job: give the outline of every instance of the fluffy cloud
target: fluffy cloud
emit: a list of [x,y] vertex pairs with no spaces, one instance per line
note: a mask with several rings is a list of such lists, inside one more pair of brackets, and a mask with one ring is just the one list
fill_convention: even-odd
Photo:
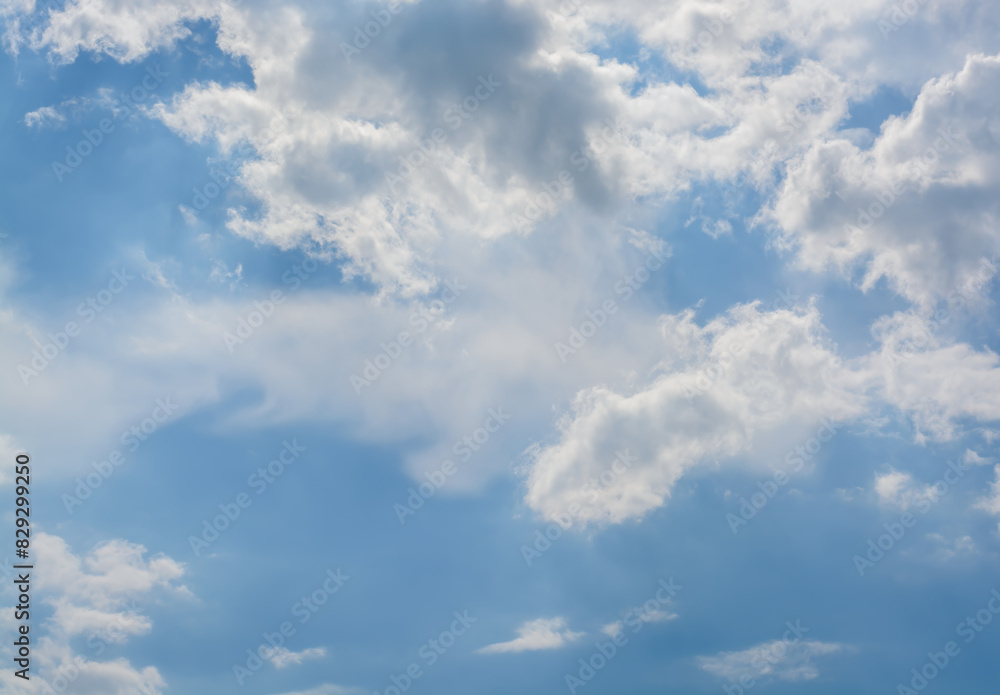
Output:
[[582,637],[584,633],[574,632],[567,628],[565,619],[561,618],[547,619],[543,618],[528,622],[519,627],[517,631],[518,637],[510,641],[493,644],[479,649],[476,653],[489,654],[558,649]]
[[[480,412],[509,396],[522,404],[519,421],[546,419],[549,407],[577,393],[553,440],[540,433],[528,467],[526,501],[550,519],[577,504],[579,524],[636,519],[666,501],[676,481],[694,465],[756,452],[763,439],[797,436],[820,417],[855,419],[885,404],[913,417],[919,442],[956,437],[962,417],[986,421],[1000,418],[997,355],[935,335],[915,349],[904,348],[931,303],[982,276],[981,256],[996,252],[997,59],[995,21],[986,2],[928,2],[884,36],[878,25],[894,11],[889,1],[865,0],[834,9],[812,3],[685,0],[665,8],[641,2],[535,3],[407,3],[374,40],[348,62],[341,47],[368,10],[356,4],[229,4],[195,0],[126,6],[111,0],[84,0],[57,10],[27,34],[31,45],[64,63],[86,50],[130,62],[182,40],[198,18],[214,21],[218,48],[249,65],[253,85],[195,82],[147,112],[181,136],[235,158],[245,203],[229,211],[230,231],[284,248],[301,247],[374,284],[377,300],[331,292],[298,296],[233,358],[218,350],[220,334],[250,305],[222,300],[198,303],[178,295],[130,323],[127,333],[102,328],[102,349],[62,358],[42,376],[51,381],[4,410],[28,431],[38,412],[69,411],[80,382],[111,399],[86,433],[126,428],[161,391],[157,373],[181,363],[189,377],[171,383],[187,408],[220,400],[222,383],[256,383],[266,395],[246,420],[311,416],[360,422],[359,437],[406,436],[425,423],[399,428],[406,412],[432,410],[439,444],[406,456],[413,473],[439,465],[451,442],[475,425]],[[919,308],[876,323],[879,351],[846,364],[826,338],[813,308],[771,312],[740,306],[702,328],[685,312],[661,318],[662,341],[652,344],[657,312],[637,311],[616,328],[617,343],[598,335],[566,370],[553,371],[552,326],[568,325],[566,307],[585,311],[601,299],[590,279],[626,265],[625,246],[599,228],[617,229],[681,191],[744,171],[765,196],[777,185],[776,197],[758,221],[772,223],[778,243],[811,270],[864,268],[866,289],[883,279]],[[379,383],[380,394],[360,399],[324,384],[345,382],[351,371],[330,364],[362,365],[406,320],[406,313],[459,271],[480,283],[475,302],[451,314]],[[873,144],[863,132],[838,130],[853,105],[885,85],[920,94],[911,113],[888,121]],[[859,206],[893,183],[905,188],[863,234],[844,231]],[[16,313],[2,317],[17,345],[0,345],[11,364],[29,355],[36,326]],[[639,460],[609,486],[592,487],[624,448]],[[631,31],[642,43],[637,57],[602,58]],[[925,40],[942,21],[969,28],[960,41]],[[744,331],[761,333],[739,358],[729,353]],[[716,235],[725,222],[705,217],[701,226]],[[918,164],[938,141],[936,160]],[[6,3],[8,21],[25,10]],[[114,374],[130,373],[127,393]],[[297,368],[273,359],[275,349]]]
[[909,473],[904,473],[891,469],[887,472],[876,475],[874,489],[880,503],[889,507],[905,511],[922,503],[933,503],[938,497],[933,486],[918,484]]
[[859,266],[865,268],[861,288],[870,289],[883,278],[899,293],[926,308],[943,298],[956,299],[969,282],[984,273],[988,281],[996,274],[996,255],[1000,248],[1000,205],[994,192],[1000,183],[1000,139],[995,131],[1000,105],[1000,56],[972,55],[960,72],[929,81],[909,114],[887,120],[872,148],[866,150],[842,138],[817,143],[799,161],[793,162],[768,216],[777,225],[780,242],[795,251],[799,264],[814,271],[835,267],[848,274]]
[[[218,47],[251,65],[254,87],[196,82],[150,112],[186,139],[215,142],[225,154],[240,153],[238,181],[255,206],[230,210],[232,232],[281,246],[323,247],[338,254],[347,273],[370,277],[383,292],[423,293],[433,287],[441,261],[465,242],[524,232],[567,208],[605,209],[635,197],[671,195],[699,180],[721,179],[747,169],[756,186],[770,187],[775,168],[793,163],[769,216],[803,265],[816,269],[867,264],[866,287],[886,276],[902,294],[922,301],[949,288],[983,252],[995,253],[994,149],[979,141],[996,130],[996,59],[973,54],[959,74],[934,80],[944,66],[958,69],[968,53],[996,51],[998,31],[987,2],[928,2],[902,19],[890,0],[866,0],[835,9],[810,3],[685,0],[667,8],[639,2],[406,3],[373,40],[348,61],[341,46],[354,40],[352,29],[368,20],[363,7],[350,4],[236,7],[210,0],[182,0],[144,5],[113,0],[85,0],[58,10],[32,34],[32,46],[68,63],[83,49],[133,61],[187,37],[193,19],[216,21]],[[874,148],[864,149],[837,130],[850,104],[886,84],[915,89],[929,80],[909,117],[888,122]],[[866,235],[843,228],[893,184],[906,189]],[[598,58],[594,51],[616,39],[625,26],[642,40],[646,54],[633,63]],[[708,92],[660,78],[649,51],[711,86]],[[943,125],[953,129],[956,138],[930,167],[915,168]],[[943,214],[939,199],[958,186],[977,203]],[[942,21],[967,27],[961,41],[927,41]],[[952,213],[963,215],[958,234],[937,235]],[[900,243],[912,227],[922,228],[921,243]],[[947,257],[948,265],[928,270],[924,265]],[[878,27],[888,20],[891,36]]]
[[82,0],[67,4],[50,13],[47,23],[31,32],[28,42],[34,50],[46,50],[55,61],[65,64],[72,63],[82,51],[107,54],[122,62],[137,61],[157,49],[171,46],[191,33],[185,24],[191,21],[216,17],[227,5],[220,0],[175,0],[164,2],[152,0]]
[[[176,583],[183,573],[183,566],[163,554],[146,558],[146,548],[121,540],[113,540],[99,545],[82,557],[74,554],[62,538],[40,532],[33,535],[32,548],[36,555],[32,598],[51,607],[53,615],[33,630],[45,630],[33,650],[37,671],[27,686],[9,670],[0,673],[0,682],[15,692],[30,694],[49,692],[51,687],[63,692],[71,683],[71,692],[87,695],[105,693],[124,695],[138,691],[158,695],[166,685],[158,670],[151,666],[138,669],[122,658],[97,662],[73,651],[69,643],[72,639],[86,635],[88,643],[123,643],[133,636],[149,633],[153,623],[136,607],[136,600],[163,594],[182,597],[191,595],[185,587]],[[5,629],[13,627],[13,609],[3,608]],[[8,593],[14,577],[8,577],[3,590]],[[9,659],[12,649],[4,646],[4,657]]]
[[[639,517],[662,504],[684,472],[697,464],[750,451],[756,436],[771,431],[807,426],[822,418],[841,420],[859,416],[866,408],[865,373],[850,370],[826,342],[816,308],[762,312],[757,304],[738,307],[702,328],[695,324],[691,313],[663,318],[664,340],[677,352],[661,365],[661,375],[650,384],[628,395],[599,386],[578,393],[569,415],[560,424],[558,441],[537,451],[528,472],[526,502],[550,520],[567,516],[579,523],[620,521]],[[615,465],[616,451],[628,449],[636,460],[626,471]],[[606,485],[587,485],[610,468],[615,479]]]
[[960,312],[938,312],[933,319],[925,318],[914,312],[900,312],[877,320],[873,327],[873,334],[881,346],[869,356],[870,369],[877,374],[880,398],[911,416],[916,427],[916,440],[920,443],[932,440],[946,440],[956,437],[961,430],[958,423],[966,418],[987,422],[1000,420],[1000,356],[987,348],[978,350],[948,337],[948,331],[961,320]]

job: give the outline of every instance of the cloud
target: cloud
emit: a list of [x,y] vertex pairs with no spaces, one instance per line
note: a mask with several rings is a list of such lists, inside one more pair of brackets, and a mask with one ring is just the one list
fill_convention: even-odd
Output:
[[74,62],[81,51],[108,55],[122,62],[135,62],[155,50],[170,47],[191,33],[185,23],[195,20],[218,17],[228,6],[224,3],[211,0],[168,0],[164,2],[153,0],[80,0],[65,5],[49,14],[47,23],[33,31],[27,41],[33,50],[45,50],[56,63],[67,64]]
[[[148,593],[158,589],[184,596],[190,595],[186,587],[175,583],[184,573],[184,565],[162,554],[146,558],[147,549],[143,546],[117,539],[104,542],[98,545],[82,558],[72,553],[67,543],[61,538],[40,532],[33,545],[38,557],[38,563],[47,567],[35,584],[42,591],[56,590],[65,606],[89,606],[99,610],[110,608],[125,598]],[[93,625],[72,625],[65,620],[58,607],[51,620],[56,628],[69,634],[77,634]]]
[[271,650],[267,658],[276,668],[281,669],[285,668],[291,665],[298,665],[307,660],[324,658],[327,653],[326,648],[309,648],[299,652],[293,652],[284,647],[278,647]]
[[[976,508],[986,512],[989,514],[1000,517],[1000,465],[994,466],[994,481],[991,483],[989,493],[977,501]],[[998,532],[1000,532],[1000,525],[998,525]]]
[[[13,436],[6,434],[0,434],[0,460],[13,461],[18,454],[23,453],[22,449],[16,445]],[[13,480],[13,476],[4,471],[0,470],[0,486],[7,484]],[[10,471],[13,472],[13,467]]]
[[[641,2],[407,3],[367,49],[347,62],[339,46],[367,16],[357,3],[230,4],[213,0],[81,0],[43,17],[25,41],[64,64],[84,50],[132,62],[187,38],[196,19],[215,22],[219,49],[250,64],[254,87],[191,82],[169,102],[148,111],[187,140],[215,142],[226,153],[242,152],[237,181],[260,206],[230,210],[231,231],[284,248],[319,246],[338,255],[347,274],[370,278],[382,292],[426,293],[439,276],[439,260],[465,242],[527,232],[513,219],[533,203],[532,228],[569,210],[609,210],[646,195],[656,202],[703,182],[750,169],[753,183],[768,192],[783,161],[793,165],[771,214],[783,242],[811,269],[869,262],[865,287],[885,276],[905,295],[924,299],[940,287],[917,288],[920,257],[944,259],[931,236],[904,252],[892,243],[912,218],[925,227],[948,220],[935,196],[958,181],[950,172],[978,172],[960,184],[978,202],[951,210],[968,222],[958,239],[965,256],[988,243],[991,205],[990,151],[975,153],[976,142],[963,141],[917,182],[933,215],[903,215],[901,202],[863,238],[840,239],[843,213],[825,199],[831,185],[850,201],[870,205],[871,186],[890,182],[934,140],[941,116],[954,114],[980,130],[996,104],[991,53],[999,48],[996,18],[988,2],[930,2],[890,37],[880,36],[876,24],[894,8],[890,0],[864,0],[838,9],[777,2],[684,0],[666,8]],[[863,100],[884,84],[914,89],[927,83],[911,117],[889,123],[871,152],[863,151],[838,129],[852,101]],[[648,62],[595,56],[622,26],[633,31],[646,50],[693,74],[712,89],[706,91],[662,79]],[[386,181],[409,156],[423,160],[398,188]],[[958,257],[924,284],[936,285],[968,266],[968,257]],[[962,25],[961,40],[938,41],[933,31],[942,21]],[[449,109],[470,97],[475,109],[452,130]],[[574,178],[565,191],[544,196],[563,170]],[[482,78],[500,83],[486,99],[472,97]],[[447,140],[425,153],[435,128],[442,128]],[[725,219],[703,224],[712,235],[726,230]],[[957,69],[973,53],[958,76],[936,79],[942,69]],[[16,19],[24,7],[7,11]]]
[[[338,44],[367,10],[352,3],[233,6],[196,0],[161,3],[84,0],[56,11],[30,34],[32,45],[62,63],[89,51],[128,63],[185,40],[195,19],[210,19],[219,50],[248,64],[253,79],[247,83],[189,82],[169,100],[146,111],[187,141],[214,145],[237,163],[235,180],[250,203],[227,212],[230,231],[286,249],[301,248],[371,282],[378,309],[364,292],[318,291],[295,296],[235,357],[219,352],[219,335],[253,307],[250,301],[195,300],[171,287],[162,268],[149,278],[171,291],[114,326],[93,326],[93,345],[60,356],[42,377],[49,383],[0,408],[21,430],[31,433],[41,413],[77,412],[71,397],[85,382],[109,404],[87,415],[78,446],[97,456],[107,440],[96,435],[129,426],[161,391],[166,370],[186,409],[218,403],[233,383],[259,386],[262,401],[232,417],[243,423],[307,416],[357,424],[358,438],[425,432],[409,413],[428,411],[438,443],[404,456],[412,473],[439,465],[448,448],[500,394],[519,399],[518,421],[547,422],[552,403],[564,413],[553,435],[538,428],[528,434],[539,443],[526,469],[526,503],[548,519],[578,503],[580,524],[635,520],[666,502],[678,480],[696,465],[756,456],[769,438],[793,441],[820,417],[863,418],[888,405],[914,420],[918,442],[956,437],[963,419],[1000,419],[1000,371],[995,354],[937,336],[901,361],[899,349],[924,315],[905,311],[876,323],[877,353],[846,361],[830,341],[815,308],[768,312],[741,304],[703,327],[678,308],[664,317],[646,307],[616,318],[615,337],[597,336],[573,365],[554,372],[554,329],[604,300],[584,277],[628,269],[618,212],[641,218],[683,192],[742,171],[770,203],[765,216],[781,246],[812,271],[865,269],[864,287],[882,278],[920,306],[974,280],[995,237],[995,140],[996,22],[983,2],[964,3],[961,17],[946,3],[931,3],[886,41],[875,26],[892,3],[868,0],[835,10],[818,5],[684,0],[665,9],[640,2],[589,2],[561,12],[558,3],[409,3],[370,47],[346,64]],[[386,338],[407,327],[407,314],[458,270],[478,281],[477,296],[453,311],[361,401],[324,384],[345,384],[352,365],[364,365]],[[886,83],[920,94],[910,114],[889,120],[876,139],[838,130],[855,105]],[[870,231],[846,244],[839,240],[847,214],[832,190],[866,206],[871,185],[904,181],[910,186]],[[699,79],[670,82],[645,58],[599,58],[596,52],[622,26],[631,27],[648,56],[656,52]],[[0,350],[11,365],[26,361],[43,324],[14,312],[0,318],[9,335]],[[587,483],[606,471],[624,447],[640,460],[595,498]],[[490,77],[501,83],[453,130],[446,114]],[[908,167],[934,145],[944,121],[957,124],[947,151],[912,177]],[[958,43],[925,42],[921,32],[960,18],[969,30]],[[764,335],[739,359],[728,353],[746,330]],[[398,188],[385,181],[411,154],[415,169]],[[534,200],[540,202],[529,232],[511,222]],[[690,233],[725,230],[725,220],[697,219]],[[545,189],[566,168],[574,180],[556,195]],[[483,466],[465,473],[480,484],[500,466]],[[427,139],[439,126],[448,138],[428,154]],[[558,253],[567,267],[536,261]],[[511,385],[533,383],[531,400]],[[706,30],[713,36],[706,46],[691,47]]]
[[[0,673],[0,683],[11,691],[32,695],[46,693],[54,685],[71,684],[70,691],[80,695],[125,694],[138,691],[159,695],[167,685],[155,666],[135,668],[124,657],[107,661],[91,661],[89,653],[76,653],[70,645],[76,638],[87,636],[88,645],[93,640],[122,643],[132,637],[149,633],[153,623],[137,606],[137,600],[160,594],[182,598],[190,595],[185,586],[175,583],[183,574],[183,565],[162,554],[147,558],[144,546],[115,539],[98,545],[83,557],[74,554],[63,538],[42,532],[32,535],[36,572],[33,576],[33,598],[51,608],[51,615],[37,628],[42,635],[34,644],[33,678],[27,686],[9,670]],[[3,608],[4,628],[13,630],[13,609]],[[4,581],[4,592],[10,596],[13,576]],[[11,649],[3,646],[4,659],[10,657]]]
[[933,486],[918,484],[909,473],[900,472],[891,468],[888,472],[876,474],[874,489],[880,504],[902,511],[906,511],[924,501],[929,502],[935,502],[938,496]]
[[565,619],[559,618],[547,619],[543,618],[525,623],[517,629],[518,637],[511,641],[493,644],[477,650],[477,653],[488,654],[558,649],[582,637],[585,633],[579,632],[573,632],[567,629]]
[[819,675],[819,670],[813,662],[813,658],[830,655],[843,651],[845,647],[840,644],[815,641],[798,641],[789,643],[783,640],[773,640],[740,652],[721,652],[713,657],[698,657],[698,664],[703,670],[732,682],[737,682],[744,678],[757,679],[767,677],[790,682],[801,682],[816,679]]
[[664,622],[676,619],[679,614],[659,609],[648,610],[644,609],[634,610],[626,614],[625,619],[616,621],[605,625],[601,628],[602,632],[610,637],[614,638],[623,632],[627,621],[631,622],[631,618],[635,618],[643,623],[653,623]]
[[331,684],[326,684],[304,691],[299,691],[280,694],[282,695],[362,695],[367,692],[364,688],[342,686]]
[[970,281],[982,275],[992,282],[1000,249],[1000,202],[994,192],[1000,184],[1000,141],[988,127],[1000,112],[1000,56],[970,55],[961,71],[930,80],[922,89],[910,114],[888,118],[872,148],[863,149],[843,138],[831,138],[815,144],[801,158],[789,162],[788,174],[765,218],[775,223],[780,244],[795,251],[798,264],[815,272],[834,267],[848,276],[856,267],[865,269],[861,287],[868,291],[884,278],[899,294],[926,308],[945,297],[955,301]]
[[866,358],[877,382],[879,398],[910,416],[916,429],[916,441],[921,444],[931,440],[945,441],[960,436],[962,420],[970,419],[986,422],[1000,420],[1000,357],[987,347],[977,351],[972,346],[948,338],[942,326],[961,321],[961,312],[941,310],[945,320],[940,323],[913,312],[899,312],[879,319],[873,324],[872,333],[881,346]]
[[25,114],[24,121],[28,127],[43,128],[57,128],[61,129],[65,128],[66,120],[65,116],[59,112],[55,107],[47,106]]
[[[750,451],[756,436],[826,418],[841,420],[859,416],[866,410],[866,374],[843,363],[823,337],[816,308],[762,312],[757,304],[738,307],[703,327],[695,325],[692,313],[663,317],[664,355],[657,378],[627,395],[600,386],[578,392],[570,413],[560,423],[558,441],[535,451],[527,472],[526,503],[549,520],[565,514],[581,525],[593,522],[617,523],[639,517],[663,504],[681,475],[697,464]],[[636,460],[626,471],[616,471],[613,482],[598,489],[586,483],[614,466],[616,451],[627,449]]]

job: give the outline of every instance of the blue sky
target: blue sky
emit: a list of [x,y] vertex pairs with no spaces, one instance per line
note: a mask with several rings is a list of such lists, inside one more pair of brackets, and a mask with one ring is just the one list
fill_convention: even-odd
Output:
[[[79,0],[50,6],[1,1],[0,114],[0,455],[33,457],[34,665],[30,683],[0,671],[2,692],[309,695],[691,694],[995,693],[1000,487],[1000,343],[996,310],[1000,209],[1000,12],[989,2],[859,0],[842,6],[736,0],[384,2]],[[15,595],[5,581],[2,624],[12,630]],[[3,469],[0,488],[13,497],[12,473]]]

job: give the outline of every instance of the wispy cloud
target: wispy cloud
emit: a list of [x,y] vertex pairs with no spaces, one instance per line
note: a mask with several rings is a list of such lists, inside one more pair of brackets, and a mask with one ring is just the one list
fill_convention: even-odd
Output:
[[527,622],[517,629],[518,637],[511,641],[492,644],[477,650],[477,653],[488,654],[558,649],[582,637],[584,633],[567,630],[565,618],[542,619]]
[[736,683],[742,678],[758,678],[768,676],[784,681],[799,682],[815,679],[819,674],[819,670],[813,662],[813,658],[834,654],[845,649],[843,644],[807,641],[789,643],[783,640],[768,641],[746,650],[735,652],[723,652],[711,657],[699,657],[698,662],[701,669]]
[[293,652],[284,647],[278,647],[273,649],[266,659],[279,669],[294,665],[298,665],[307,660],[324,658],[327,653],[326,648],[309,648],[299,652]]

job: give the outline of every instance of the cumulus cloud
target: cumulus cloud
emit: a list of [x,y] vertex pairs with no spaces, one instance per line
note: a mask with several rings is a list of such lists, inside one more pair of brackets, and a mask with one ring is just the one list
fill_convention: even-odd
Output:
[[[33,576],[33,598],[51,608],[52,614],[37,628],[43,631],[34,648],[37,672],[27,686],[8,669],[0,674],[0,683],[17,692],[41,694],[56,686],[81,695],[108,693],[124,695],[138,691],[159,695],[167,684],[154,666],[137,668],[124,658],[101,661],[91,660],[88,654],[76,653],[69,643],[75,638],[85,636],[109,643],[124,643],[131,637],[146,634],[152,629],[152,622],[136,605],[136,601],[161,594],[181,598],[191,595],[186,588],[176,582],[185,572],[181,564],[162,554],[147,558],[145,547],[119,539],[101,543],[84,556],[74,554],[64,539],[40,531],[32,536],[36,570]],[[4,608],[4,622],[13,629],[13,609]],[[5,658],[9,658],[12,649],[4,646]],[[12,575],[5,583],[4,592],[13,581]]]
[[[703,327],[696,326],[691,313],[663,318],[663,333],[676,351],[662,367],[662,375],[632,394],[622,394],[600,386],[579,392],[569,413],[559,425],[559,440],[536,451],[527,476],[526,502],[548,519],[568,515],[577,523],[622,521],[639,517],[663,504],[681,475],[697,464],[749,451],[760,433],[827,418],[838,421],[859,416],[866,408],[866,377],[843,362],[824,337],[816,308],[762,312],[757,304],[738,307]],[[637,460],[606,486],[590,487],[586,483],[613,465],[617,451],[626,447]],[[768,391],[758,388],[763,381]]]
[[582,637],[585,633],[579,632],[574,632],[568,629],[564,618],[554,618],[548,619],[543,618],[525,623],[517,629],[518,637],[510,641],[493,644],[479,649],[476,653],[489,654],[558,649]]
[[[347,61],[340,44],[352,41],[351,28],[366,19],[364,8],[350,3],[234,6],[215,0],[129,3],[118,0],[85,0],[59,9],[32,34],[32,45],[65,63],[87,50],[131,62],[187,37],[192,20],[216,22],[218,47],[252,67],[253,87],[196,82],[149,112],[186,139],[214,142],[227,154],[247,144],[254,157],[242,150],[237,181],[260,208],[230,210],[232,232],[287,248],[323,246],[337,253],[346,272],[371,278],[382,291],[417,295],[433,287],[441,257],[466,240],[525,233],[569,205],[594,210],[641,196],[668,196],[690,187],[692,180],[722,179],[744,169],[765,189],[774,183],[774,168],[792,164],[769,216],[782,242],[812,269],[867,264],[866,288],[883,276],[908,297],[923,300],[950,287],[979,253],[994,253],[993,148],[981,146],[996,121],[996,20],[985,2],[927,2],[887,37],[877,27],[895,8],[890,0],[866,0],[833,10],[809,3],[686,0],[667,7],[639,2],[406,3],[369,46]],[[863,149],[838,129],[853,100],[863,99],[884,83],[915,89],[927,82],[911,115],[887,123],[873,149]],[[593,52],[624,25],[648,48],[711,86],[711,92],[653,77],[648,63],[599,58]],[[868,209],[883,188],[904,187],[896,202],[865,234],[844,231],[859,205]],[[957,185],[977,202],[947,213],[938,199]],[[941,21],[965,26],[962,41],[927,40]],[[919,162],[945,125],[947,150],[929,167]],[[960,233],[937,234],[953,213],[963,215]],[[923,230],[920,245],[898,243],[913,226]],[[921,263],[953,259],[923,279]],[[727,228],[724,219],[702,225],[715,236]],[[939,239],[953,239],[954,253],[944,253]],[[961,72],[938,79],[942,64]]]
[[[940,323],[912,311],[898,313],[878,319],[873,326],[873,335],[881,345],[868,358],[869,367],[876,375],[881,399],[909,415],[916,426],[916,442],[953,439],[961,432],[960,422],[966,418],[988,423],[1000,419],[1000,357],[987,347],[978,350],[967,344],[950,339]],[[960,314],[956,312],[945,313],[945,323],[958,323]]]
[[215,17],[228,6],[220,0],[170,0],[166,2],[117,0],[81,0],[65,5],[51,12],[46,23],[32,32],[28,42],[33,49],[46,51],[56,62],[64,64],[72,63],[82,51],[105,54],[123,62],[136,61],[161,48],[169,47],[191,34],[186,22]]
[[[757,305],[744,305],[702,327],[695,324],[692,312],[661,317],[663,359],[653,380],[627,393],[599,386],[581,390],[559,423],[557,441],[531,449],[526,467],[526,503],[545,518],[578,524],[615,523],[638,518],[665,503],[677,481],[692,467],[754,452],[755,442],[780,432],[787,443],[796,442],[807,422],[865,419],[873,423],[887,407],[914,423],[916,443],[951,440],[964,434],[963,421],[993,422],[1000,419],[1000,357],[987,348],[978,350],[949,338],[914,312],[901,312],[878,320],[872,329],[879,346],[869,354],[845,361],[827,338],[815,307],[764,311]],[[875,487],[883,502],[906,508],[926,494],[904,473],[893,471],[880,476]],[[636,461],[627,467],[615,460],[625,452]]]
[[1000,56],[971,55],[961,71],[931,80],[923,87],[910,114],[886,120],[873,146],[866,150],[844,139],[828,139],[813,146],[801,159],[793,162],[767,217],[775,223],[781,243],[795,252],[799,264],[814,271],[834,267],[849,275],[857,266],[865,269],[861,287],[868,290],[883,278],[900,294],[926,308],[944,298],[956,299],[977,276],[986,276],[980,286],[993,280],[1000,248],[1000,205],[994,192],[1000,183],[1000,142],[989,129],[1000,105]]
[[[358,436],[406,435],[395,423],[433,400],[441,444],[406,458],[413,471],[440,464],[440,453],[515,381],[532,383],[541,406],[521,402],[525,421],[576,394],[553,438],[542,436],[526,470],[528,506],[551,519],[577,506],[577,523],[615,523],[640,517],[663,504],[682,475],[696,465],[753,453],[765,438],[797,435],[821,417],[853,419],[886,405],[914,419],[918,442],[956,437],[963,417],[984,421],[1000,418],[997,355],[934,334],[911,348],[932,303],[957,291],[966,303],[984,305],[997,240],[997,22],[988,2],[928,2],[885,36],[878,26],[893,13],[890,0],[866,0],[835,8],[809,3],[684,0],[667,7],[638,1],[407,3],[370,46],[347,61],[340,46],[368,10],[354,3],[229,3],[185,0],[157,4],[83,0],[57,10],[20,35],[57,62],[73,61],[82,51],[131,62],[185,40],[195,20],[213,21],[218,48],[250,66],[251,83],[194,82],[146,112],[188,141],[211,145],[237,161],[236,181],[249,204],[228,211],[231,232],[286,249],[301,248],[339,265],[345,276],[370,280],[383,313],[375,320],[369,297],[330,292],[299,296],[234,358],[216,350],[225,325],[248,310],[249,302],[194,302],[177,294],[121,332],[102,328],[103,349],[62,359],[43,376],[56,383],[2,408],[19,423],[60,408],[83,380],[112,401],[88,432],[127,426],[158,393],[157,372],[181,362],[189,375],[172,383],[188,404],[217,402],[224,381],[254,382],[265,396],[248,418],[312,416],[362,421]],[[603,272],[588,255],[617,270],[628,255],[594,227],[618,228],[623,208],[635,216],[699,185],[741,173],[771,201],[757,221],[773,226],[776,242],[808,270],[864,271],[864,289],[883,281],[918,306],[875,323],[876,352],[859,359],[842,359],[812,307],[770,312],[740,305],[702,328],[689,313],[636,312],[616,329],[617,346],[597,336],[572,367],[552,375],[551,326],[567,322],[553,307],[589,309],[598,297],[584,276]],[[319,384],[347,382],[329,363],[360,364],[406,319],[405,302],[425,301],[456,268],[481,282],[478,304],[455,312],[394,369],[407,375],[361,403]],[[878,135],[839,130],[855,105],[886,85],[918,96],[911,112],[888,120]],[[24,360],[39,329],[23,316],[0,316],[14,338],[0,349],[13,364]],[[642,43],[638,57],[599,57],[623,29]],[[592,487],[625,448],[639,460],[608,486]],[[697,213],[698,227],[719,236],[729,223]],[[961,39],[937,40],[933,31],[944,22],[963,27]],[[570,268],[533,261],[550,254],[590,265]],[[856,215],[876,202],[885,208],[869,226]],[[130,373],[128,394],[111,387],[121,369]],[[655,65],[654,53],[682,72],[669,78]],[[28,6],[3,5],[9,26]],[[731,354],[745,330],[763,335]],[[275,349],[302,369],[292,370],[272,358]],[[887,187],[894,197],[891,204],[872,199]]]

